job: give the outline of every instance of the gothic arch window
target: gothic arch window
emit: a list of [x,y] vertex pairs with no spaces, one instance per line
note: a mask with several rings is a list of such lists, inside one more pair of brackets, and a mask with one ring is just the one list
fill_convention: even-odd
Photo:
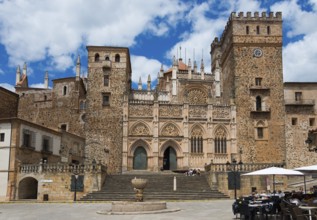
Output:
[[215,133],[214,146],[215,147],[214,152],[217,154],[226,154],[227,152],[227,147],[226,130],[225,132],[224,128],[218,128]]
[[100,56],[97,52],[95,55],[95,62],[98,62],[100,60]]
[[191,137],[191,153],[203,153],[203,132],[201,128],[197,127],[196,127],[192,130]]
[[256,99],[256,111],[261,111],[262,109],[262,100],[260,96],[257,96]]
[[121,55],[117,54],[115,56],[115,62],[120,62],[120,56]]

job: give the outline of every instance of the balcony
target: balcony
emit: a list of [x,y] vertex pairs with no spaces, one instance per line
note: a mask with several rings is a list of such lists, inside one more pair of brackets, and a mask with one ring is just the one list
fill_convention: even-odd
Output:
[[270,113],[270,107],[263,107],[263,106],[260,108],[255,108],[255,107],[251,109],[251,113]]
[[53,153],[52,150],[48,149],[50,148],[44,147],[43,147],[41,151],[41,153],[46,154],[52,154]]
[[109,60],[103,60],[102,63],[103,68],[107,68],[110,69],[111,67],[111,61]]
[[314,106],[315,104],[315,100],[311,99],[301,99],[297,100],[293,99],[285,99],[285,105],[290,106]]
[[256,85],[251,85],[250,90],[256,90],[257,91],[262,90],[269,91],[270,89],[270,88],[266,86]]

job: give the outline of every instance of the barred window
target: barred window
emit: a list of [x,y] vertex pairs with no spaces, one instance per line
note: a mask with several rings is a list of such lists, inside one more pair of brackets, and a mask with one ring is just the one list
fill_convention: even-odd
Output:
[[191,137],[191,152],[194,153],[203,153],[203,137]]
[[214,146],[214,152],[217,154],[226,154],[227,152],[227,142],[226,133],[225,129],[221,127],[222,128],[218,128],[215,133]]

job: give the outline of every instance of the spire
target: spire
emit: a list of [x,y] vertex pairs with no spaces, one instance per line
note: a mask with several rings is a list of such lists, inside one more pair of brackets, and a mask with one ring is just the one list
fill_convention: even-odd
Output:
[[160,72],[160,76],[158,77],[163,77],[164,72],[163,65],[162,63],[161,65]]
[[188,64],[188,79],[191,79],[192,77],[192,71],[191,64],[191,60],[189,57]]
[[26,61],[23,66],[23,73],[21,74],[26,75],[27,75],[27,66]]
[[160,80],[160,72],[158,72],[157,75],[157,83],[159,86]]
[[48,75],[48,71],[45,72],[44,84],[44,88],[48,89],[48,78],[49,80]]
[[76,81],[79,81],[80,76],[81,66],[80,55],[78,55],[76,65]]
[[173,57],[173,66],[177,66],[177,61],[174,55]]
[[197,74],[197,64],[195,60],[194,62],[194,71],[193,69],[195,75],[196,72]]
[[202,58],[201,61],[201,79],[204,80],[204,63]]
[[20,67],[18,64],[16,72],[16,85],[20,82],[21,78],[21,74]]
[[138,90],[142,90],[142,81],[140,76],[138,86]]
[[151,89],[151,77],[152,76],[148,75],[147,86],[147,90],[150,91]]

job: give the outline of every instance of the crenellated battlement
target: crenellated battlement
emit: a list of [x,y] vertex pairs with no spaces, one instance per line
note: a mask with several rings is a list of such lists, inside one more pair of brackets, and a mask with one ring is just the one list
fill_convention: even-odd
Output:
[[221,45],[233,21],[253,22],[271,22],[273,21],[282,22],[282,12],[276,12],[274,15],[274,12],[267,13],[262,11],[261,15],[259,12],[254,12],[252,17],[252,13],[250,12],[245,13],[243,12],[235,13],[237,12],[232,12],[224,29],[224,30],[220,39],[217,37],[214,39],[211,45],[211,50],[213,51],[215,47]]
[[230,17],[229,20],[242,20],[240,19],[247,20],[251,20],[249,21],[258,20],[271,20],[282,21],[282,13],[280,12],[276,12],[274,16],[274,12],[270,12],[267,14],[266,12],[262,12],[260,16],[260,13],[255,11],[253,17],[251,12],[247,12],[245,17],[245,15],[244,12],[240,12],[237,14],[236,12],[232,12]]

